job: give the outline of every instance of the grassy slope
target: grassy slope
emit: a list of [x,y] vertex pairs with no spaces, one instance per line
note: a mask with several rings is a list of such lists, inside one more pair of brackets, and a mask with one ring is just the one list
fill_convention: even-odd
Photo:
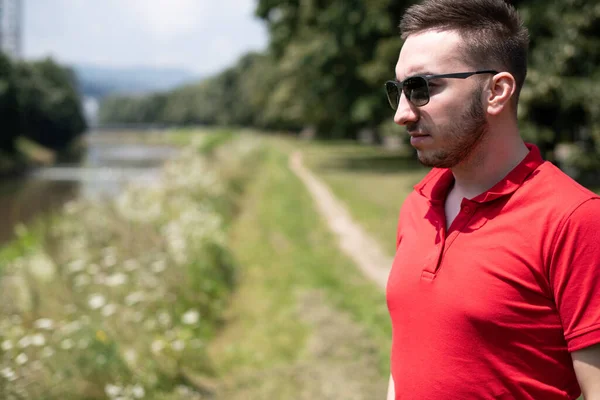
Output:
[[286,166],[289,143],[271,139],[270,151],[246,201],[245,211],[232,229],[232,246],[238,262],[242,266],[240,284],[228,315],[226,328],[209,349],[220,377],[219,391],[223,399],[293,398],[298,399],[329,398],[360,399],[384,398],[389,367],[390,326],[383,293],[359,274],[353,264],[339,253],[334,239],[318,216],[304,187]]

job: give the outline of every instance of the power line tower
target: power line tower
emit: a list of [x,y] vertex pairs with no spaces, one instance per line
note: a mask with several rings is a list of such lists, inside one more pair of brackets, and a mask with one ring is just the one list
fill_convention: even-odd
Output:
[[23,0],[0,0],[0,50],[13,58],[17,59],[22,57],[22,32]]

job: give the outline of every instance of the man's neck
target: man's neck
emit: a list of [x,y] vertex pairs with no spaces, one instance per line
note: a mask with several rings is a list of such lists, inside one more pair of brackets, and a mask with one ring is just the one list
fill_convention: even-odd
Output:
[[488,132],[487,140],[483,140],[470,156],[467,160],[452,168],[452,170],[455,180],[452,190],[457,192],[461,197],[472,198],[490,189],[500,181],[524,159],[529,151],[522,139],[516,134],[503,137]]

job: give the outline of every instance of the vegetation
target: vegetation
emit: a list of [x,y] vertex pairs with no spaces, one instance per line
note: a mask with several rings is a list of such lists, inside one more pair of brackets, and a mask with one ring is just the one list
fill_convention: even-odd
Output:
[[[382,85],[384,81],[391,78],[401,43],[397,26],[402,12],[413,0],[341,1],[259,0],[255,14],[264,20],[269,30],[271,46],[263,53],[251,53],[244,56],[235,65],[219,74],[196,84],[147,97],[118,97],[107,99],[101,107],[101,120],[115,122],[154,122],[178,124],[239,125],[280,130],[307,131],[323,138],[356,138],[363,132],[370,132],[377,137],[400,134],[401,130],[391,123],[392,113],[385,100]],[[539,145],[547,158],[558,163],[570,173],[585,181],[596,179],[600,165],[600,116],[597,105],[600,101],[600,10],[596,3],[583,0],[521,0],[515,2],[531,32],[530,71],[521,99],[520,120],[525,138]]]
[[214,385],[217,398],[226,400],[286,398],[313,400],[330,398],[357,399],[384,398],[389,374],[389,350],[391,334],[384,293],[372,283],[366,280],[350,260],[339,253],[335,240],[316,211],[311,198],[300,181],[288,168],[288,154],[298,144],[275,139],[264,140],[268,149],[257,178],[244,202],[242,214],[232,227],[230,239],[233,253],[239,265],[239,284],[227,313],[224,329],[209,346],[209,356],[215,363],[217,378]]
[[86,128],[75,76],[72,71],[60,66],[50,59],[35,62],[13,61],[0,52],[0,152],[4,153],[4,160],[18,153],[17,140],[20,136],[48,149],[60,151],[66,149]]
[[227,227],[233,216],[245,184],[252,175],[260,156],[258,139],[246,136],[225,142],[226,135],[218,135],[219,139],[204,135],[194,140],[179,157],[166,165],[160,185],[149,187],[132,186],[110,202],[95,202],[78,199],[67,204],[62,212],[37,228],[19,227],[17,240],[0,251],[2,266],[1,292],[4,300],[0,309],[0,397],[4,399],[197,399],[204,389],[199,377],[211,373],[212,368],[206,353],[206,343],[218,327],[236,279],[236,267],[227,244]]

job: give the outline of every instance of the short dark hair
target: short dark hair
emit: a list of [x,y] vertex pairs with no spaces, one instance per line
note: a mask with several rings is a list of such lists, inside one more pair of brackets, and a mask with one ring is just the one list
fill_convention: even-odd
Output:
[[527,73],[527,57],[529,42],[529,34],[521,18],[514,7],[505,0],[424,0],[420,4],[416,4],[408,8],[401,20],[400,27],[402,38],[406,39],[409,35],[431,30],[456,31],[464,41],[462,49],[467,61],[477,68],[488,68],[503,70],[512,74],[516,82],[515,99],[517,101]]

